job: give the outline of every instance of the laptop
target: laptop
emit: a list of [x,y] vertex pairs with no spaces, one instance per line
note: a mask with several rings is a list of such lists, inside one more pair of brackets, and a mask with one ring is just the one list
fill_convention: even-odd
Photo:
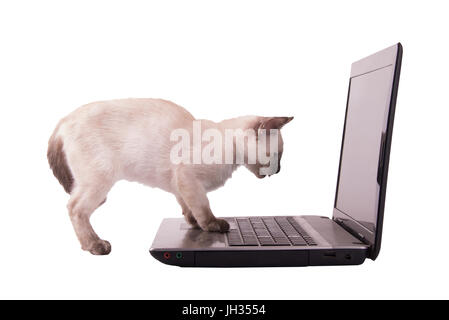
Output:
[[403,47],[399,43],[352,64],[349,86],[335,198],[332,218],[324,216],[264,216],[232,217],[224,218],[230,223],[230,230],[226,233],[206,232],[191,228],[183,218],[163,219],[150,250],[151,256],[166,264],[187,267],[270,267],[293,266],[342,265],[361,265],[367,258],[375,260],[380,250],[390,150]]

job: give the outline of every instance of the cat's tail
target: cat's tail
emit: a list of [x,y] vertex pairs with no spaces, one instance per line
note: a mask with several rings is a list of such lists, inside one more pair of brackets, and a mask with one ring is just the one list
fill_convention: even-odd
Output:
[[49,164],[52,170],[54,175],[58,180],[63,187],[66,192],[70,194],[73,186],[74,181],[72,173],[68,166],[66,156],[63,147],[63,141],[61,137],[57,136],[58,126],[53,134],[50,138],[48,144],[47,156]]

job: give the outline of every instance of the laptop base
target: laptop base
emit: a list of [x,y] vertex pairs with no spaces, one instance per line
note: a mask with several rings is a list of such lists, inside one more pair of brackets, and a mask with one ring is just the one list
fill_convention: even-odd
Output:
[[[332,265],[361,265],[368,256],[368,245],[362,243],[332,220],[326,217],[316,216],[296,216],[288,218],[294,218],[309,235],[314,239],[315,245],[311,246],[295,246],[291,244],[287,246],[230,246],[227,234],[208,232],[192,228],[185,223],[184,219],[164,219],[150,251],[151,255],[164,264],[186,267],[280,267]],[[250,217],[263,219],[272,217]]]

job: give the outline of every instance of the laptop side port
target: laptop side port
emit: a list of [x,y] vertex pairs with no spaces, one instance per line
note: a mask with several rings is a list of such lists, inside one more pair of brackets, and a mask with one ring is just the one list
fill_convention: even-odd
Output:
[[194,251],[188,251],[154,250],[150,250],[151,255],[155,258],[161,262],[165,264],[179,266],[187,267],[191,267],[195,265],[194,260]]
[[309,253],[310,265],[357,265],[363,263],[366,257],[366,250],[348,249],[342,249],[340,250],[311,250]]
[[325,251],[323,255],[326,257],[332,257],[336,258],[337,256],[336,252],[334,251],[327,251],[326,253]]

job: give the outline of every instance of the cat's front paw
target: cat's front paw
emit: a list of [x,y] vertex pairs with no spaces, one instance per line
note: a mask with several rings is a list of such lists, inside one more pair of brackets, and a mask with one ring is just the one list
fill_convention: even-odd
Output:
[[98,240],[93,244],[89,250],[90,253],[94,255],[108,255],[111,251],[111,245],[108,241],[104,240]]
[[224,233],[228,231],[230,227],[228,222],[223,219],[215,219],[206,226],[205,231],[214,232],[219,232]]

